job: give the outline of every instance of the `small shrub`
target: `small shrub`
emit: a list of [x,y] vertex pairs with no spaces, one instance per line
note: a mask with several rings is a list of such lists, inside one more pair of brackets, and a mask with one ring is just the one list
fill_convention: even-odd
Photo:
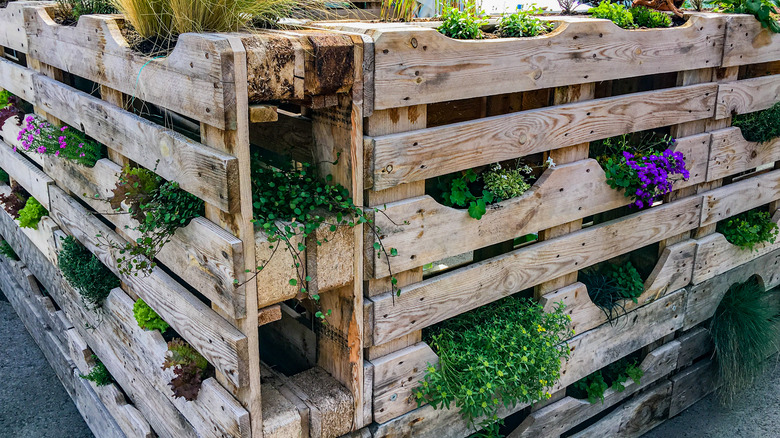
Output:
[[780,136],[780,103],[777,103],[768,109],[751,113],[735,115],[732,120],[732,125],[741,129],[743,137],[747,140],[753,142],[766,142],[774,139]]
[[206,359],[184,340],[180,339],[174,339],[168,343],[168,353],[162,367],[163,371],[172,368],[175,376],[169,384],[172,388],[174,397],[191,401],[196,399],[202,384],[203,377],[208,366]]
[[14,182],[11,186],[11,192],[7,195],[0,194],[0,201],[3,205],[4,210],[15,219],[19,218],[20,211],[25,207],[29,195],[18,183]]
[[594,18],[608,19],[621,28],[631,29],[636,27],[632,13],[624,5],[613,3],[608,0],[600,2],[596,7],[588,9],[588,13]]
[[776,0],[719,0],[717,11],[726,13],[747,14],[754,15],[756,19],[760,22],[762,26],[774,33],[780,33],[780,24],[776,19],[776,7],[780,6],[780,2]]
[[729,405],[738,392],[749,387],[762,372],[766,359],[772,351],[776,351],[778,335],[773,319],[777,316],[777,309],[767,304],[764,290],[754,278],[744,283],[736,284],[731,286],[718,306],[709,328],[715,347],[715,356],[717,364],[720,387],[718,392],[721,403]]
[[19,211],[19,227],[24,228],[36,229],[42,217],[47,216],[49,213],[34,197],[29,197],[23,209]]
[[88,139],[86,135],[75,129],[67,126],[57,128],[45,121],[40,120],[34,116],[26,116],[24,128],[19,133],[17,138],[25,151],[46,155],[52,155],[70,160],[87,167],[93,167],[98,160],[102,158],[102,148],[100,144]]
[[718,223],[717,227],[717,231],[723,234],[728,242],[743,249],[754,250],[756,245],[764,243],[774,243],[778,233],[778,225],[772,221],[768,212],[756,210],[750,210]]
[[58,256],[59,266],[65,278],[71,286],[78,291],[88,308],[93,309],[100,307],[104,299],[109,295],[111,290],[120,286],[120,281],[92,253],[71,236],[68,236],[62,240],[62,246]]
[[453,402],[470,425],[480,418],[486,418],[478,426],[493,431],[501,421],[496,414],[499,408],[546,399],[551,395],[546,391],[560,379],[561,360],[569,356],[569,346],[563,341],[574,334],[568,327],[571,319],[565,314],[562,303],[551,313],[545,313],[539,305],[528,300],[509,297],[446,321],[428,330],[425,336],[440,358],[438,368],[429,364],[425,377],[416,391],[417,404],[428,402],[435,408],[449,409]]
[[498,26],[498,33],[503,37],[532,37],[547,33],[553,29],[554,25],[553,23],[541,20],[532,14],[542,13],[542,11],[536,8],[532,8],[528,10],[519,10],[511,14],[502,16]]
[[638,6],[630,9],[632,16],[637,27],[648,28],[664,28],[672,26],[672,20],[670,16],[662,12],[650,9],[642,6]]
[[134,316],[140,328],[147,330],[159,330],[161,333],[166,331],[169,327],[169,325],[149,306],[142,299],[138,299],[134,304],[133,309]]
[[576,398],[587,398],[590,403],[595,403],[599,401],[604,402],[604,392],[610,387],[616,391],[621,392],[625,390],[625,383],[630,379],[637,385],[641,384],[641,379],[644,375],[644,371],[636,364],[636,361],[628,358],[624,358],[600,370],[595,372],[585,377],[574,383],[571,389],[572,396]]
[[13,249],[9,243],[5,239],[0,239],[0,254],[11,260],[19,260],[18,256]]
[[484,38],[480,27],[488,22],[480,17],[482,14],[478,12],[475,4],[470,4],[465,7],[463,11],[453,7],[445,8],[442,18],[442,24],[436,29],[441,33],[451,38],[458,39],[479,39]]
[[93,366],[89,373],[85,375],[79,374],[81,378],[94,382],[98,386],[105,386],[111,384],[114,380],[113,378],[105,366],[99,359],[96,355],[92,355],[92,357],[95,361],[95,366]]

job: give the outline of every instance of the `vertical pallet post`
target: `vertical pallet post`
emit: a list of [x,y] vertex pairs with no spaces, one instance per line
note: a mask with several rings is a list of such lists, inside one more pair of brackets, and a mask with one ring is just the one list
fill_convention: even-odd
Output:
[[236,288],[236,293],[245,296],[245,316],[237,319],[226,318],[245,334],[248,342],[249,369],[244,371],[249,373],[248,380],[249,384],[241,388],[235,388],[218,375],[220,382],[227,388],[233,392],[250,414],[252,437],[263,438],[261,397],[260,362],[258,324],[258,305],[256,281],[252,273],[255,269],[255,242],[254,227],[252,223],[251,171],[249,141],[249,110],[247,84],[247,64],[246,51],[240,37],[228,37],[234,59],[232,63],[226,62],[225,67],[233,70],[235,97],[235,112],[238,118],[234,130],[222,130],[201,122],[201,142],[206,145],[231,154],[238,158],[238,179],[240,197],[237,210],[229,213],[222,212],[216,207],[206,204],[206,218],[230,231],[243,242],[243,264],[250,273],[240,272],[237,279],[241,285]]

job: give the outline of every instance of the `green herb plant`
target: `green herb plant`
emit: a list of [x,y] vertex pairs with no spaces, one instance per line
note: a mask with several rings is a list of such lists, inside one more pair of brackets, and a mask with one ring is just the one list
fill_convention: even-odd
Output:
[[641,6],[630,8],[630,13],[632,14],[635,25],[641,28],[664,28],[671,27],[672,21],[670,15],[665,13]]
[[633,16],[631,11],[621,4],[613,3],[608,0],[600,2],[597,6],[588,10],[588,12],[593,18],[608,19],[620,27],[626,29],[632,29],[636,27]]
[[19,260],[18,256],[13,249],[9,243],[5,239],[0,239],[0,254],[11,260]]
[[511,14],[502,15],[498,25],[498,34],[503,37],[533,37],[550,32],[554,26],[553,22],[544,21],[535,16],[544,12],[538,8],[532,7],[525,10],[519,10]]
[[184,340],[178,338],[168,342],[168,352],[162,367],[163,370],[172,369],[175,376],[168,385],[172,388],[174,398],[183,398],[189,402],[196,399],[202,384],[203,379],[208,366],[206,359]]
[[70,235],[63,239],[58,257],[59,265],[64,277],[72,287],[78,291],[87,307],[93,310],[100,307],[104,299],[109,295],[111,290],[120,286],[120,281],[92,253]]
[[741,129],[743,137],[749,141],[763,143],[774,139],[780,136],[780,103],[776,103],[771,107],[765,110],[744,114],[740,114],[733,116],[732,125]]
[[578,398],[587,398],[590,403],[594,404],[599,401],[604,402],[604,393],[609,387],[618,392],[624,391],[626,387],[626,382],[630,379],[637,385],[641,384],[641,379],[644,375],[644,371],[637,365],[636,361],[627,357],[620,360],[579,380],[573,384],[570,390],[573,397]]
[[718,393],[721,403],[728,405],[733,401],[735,395],[741,391],[750,387],[755,380],[765,369],[766,359],[772,352],[777,351],[778,332],[774,325],[778,312],[776,306],[769,305],[763,288],[754,277],[746,282],[732,285],[722,299],[709,326],[709,330],[715,346],[715,356],[718,372],[719,388]]
[[170,327],[152,308],[141,299],[140,298],[134,303],[133,310],[134,316],[140,328],[147,330],[159,330],[162,334]]
[[630,261],[620,265],[608,263],[603,264],[597,267],[587,269],[580,271],[579,280],[587,287],[590,299],[597,306],[602,309],[610,323],[614,323],[615,319],[625,312],[623,300],[631,300],[635,303],[644,290],[644,283],[639,273]]
[[743,249],[752,250],[758,250],[755,246],[765,243],[774,243],[777,237],[779,229],[777,224],[772,221],[768,212],[757,210],[749,210],[731,218],[719,222],[717,226],[717,231],[724,235],[728,242]]
[[474,3],[469,3],[463,10],[453,7],[445,8],[441,18],[443,23],[436,29],[441,33],[451,38],[458,39],[483,39],[481,27],[487,23],[487,19],[481,18],[483,14]]
[[42,217],[46,216],[50,213],[32,196],[28,198],[24,208],[19,211],[19,227],[24,228],[36,229]]
[[526,299],[509,297],[446,321],[426,331],[426,338],[439,357],[438,367],[429,364],[424,378],[415,392],[418,404],[429,403],[436,409],[450,409],[453,402],[469,425],[484,429],[488,433],[494,433],[502,421],[497,415],[499,408],[549,399],[549,390],[560,378],[561,360],[569,357],[569,347],[564,341],[574,334],[569,328],[570,318],[565,312],[561,302],[552,313],[545,313],[540,305]]
[[780,0],[722,0],[718,2],[717,11],[725,13],[748,14],[754,15],[756,19],[760,22],[761,26],[769,30],[774,33],[780,33],[780,25],[774,16],[776,13],[776,8],[780,6]]
[[113,378],[105,366],[94,353],[91,358],[95,361],[95,365],[91,369],[89,373],[85,375],[79,374],[80,377],[86,380],[93,382],[98,386],[105,386],[111,384],[114,380]]
[[[309,294],[309,282],[311,278],[305,272],[306,263],[303,254],[305,242],[319,227],[325,227],[334,232],[339,225],[352,227],[364,223],[378,240],[372,245],[377,258],[384,258],[390,266],[390,258],[398,255],[396,248],[386,248],[381,241],[381,231],[375,224],[374,219],[354,203],[347,189],[339,184],[332,184],[333,176],[320,177],[310,163],[302,163],[296,166],[286,162],[272,166],[262,160],[259,152],[255,151],[252,156],[252,178],[254,222],[267,236],[272,254],[262,265],[256,267],[255,275],[259,274],[281,248],[290,254],[297,278],[289,278],[289,285],[299,287],[300,299],[309,298],[318,304],[320,297],[316,294]],[[392,289],[397,296],[401,291],[396,286],[397,280],[390,269]],[[332,308],[325,311],[318,310],[315,316],[321,320],[330,315]],[[369,211],[374,214],[384,214],[381,209],[376,208]],[[318,246],[324,241],[316,240]]]

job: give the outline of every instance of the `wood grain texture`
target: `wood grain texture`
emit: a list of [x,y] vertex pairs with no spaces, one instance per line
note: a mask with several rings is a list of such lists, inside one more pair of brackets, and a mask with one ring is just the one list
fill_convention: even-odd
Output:
[[675,369],[679,369],[687,367],[706,354],[712,354],[714,345],[708,330],[703,327],[697,327],[678,336],[677,340],[680,344],[680,351]]
[[9,175],[12,179],[18,183],[48,210],[50,207],[48,190],[50,185],[55,182],[48,175],[36,167],[22,155],[15,152],[9,145],[0,140],[0,163],[2,167]]
[[28,53],[28,39],[25,27],[23,9],[27,6],[33,6],[42,4],[44,2],[27,2],[20,1],[9,3],[6,7],[0,10],[0,46],[6,47],[24,53]]
[[636,132],[682,122],[713,117],[717,88],[716,84],[700,84],[689,86],[617,96],[496,116],[416,131],[367,138],[373,155],[373,189],[378,190],[488,164],[631,132]]
[[[1,57],[0,58],[0,83],[4,89],[28,102],[35,102],[35,93],[33,81],[33,77],[36,73],[32,70],[21,66]],[[17,4],[22,2],[13,2]]]
[[199,121],[223,128],[235,128],[237,115],[235,105],[235,89],[228,70],[223,69],[233,55],[226,36],[211,34],[185,34],[180,37],[170,55],[154,59],[138,54],[131,49],[122,35],[117,17],[109,16],[82,16],[77,26],[62,26],[53,21],[45,6],[25,8],[25,22],[29,36],[29,54],[44,63],[122,92],[135,98],[161,106]]
[[734,114],[743,114],[763,110],[771,107],[780,100],[780,75],[767,76],[719,84],[715,118],[720,119],[729,117]]
[[413,391],[419,386],[419,381],[423,380],[429,365],[436,366],[438,362],[438,357],[426,343],[422,342],[370,361],[374,366],[373,405],[374,422],[383,423],[417,408],[417,401]]
[[712,132],[712,143],[707,172],[708,180],[715,180],[753,169],[780,160],[780,138],[761,143],[747,141],[743,136],[740,128],[733,127]]
[[673,386],[671,397],[669,413],[669,418],[673,417],[703,398],[708,394],[717,388],[717,366],[713,360],[704,360],[682,371],[670,379]]
[[[128,285],[186,340],[204,356],[218,370],[227,376],[231,383],[240,387],[248,383],[247,369],[248,365],[247,339],[244,335],[157,267],[149,276],[137,276],[117,275]],[[123,246],[125,241],[58,188],[52,187],[50,191],[52,202],[51,216],[67,233],[72,235],[89,249],[115,274],[119,274],[114,254],[108,246],[109,242]]]
[[755,18],[749,15],[729,14],[727,18],[722,64],[724,67],[745,65],[780,60],[780,37],[767,29],[763,28]]
[[544,242],[538,243],[495,258],[467,266],[407,287],[398,298],[385,294],[374,298],[374,343],[379,344],[491,302],[543,282],[642,247],[697,227],[699,222],[701,198],[693,197],[657,207]]
[[756,207],[767,204],[780,198],[780,169],[731,184],[704,193],[702,197],[702,209],[700,226],[710,225]]
[[576,17],[555,17],[557,29],[545,36],[530,38],[511,38],[480,41],[453,40],[439,33],[433,27],[413,26],[394,23],[338,23],[327,25],[338,29],[369,34],[375,39],[375,109],[381,109],[553,87],[690,69],[718,66],[722,57],[725,20],[720,16],[709,14],[692,14],[686,25],[672,29],[623,30],[608,21]]

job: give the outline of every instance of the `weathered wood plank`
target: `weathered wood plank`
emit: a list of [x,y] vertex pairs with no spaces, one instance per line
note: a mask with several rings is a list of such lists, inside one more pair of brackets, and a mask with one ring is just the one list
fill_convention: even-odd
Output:
[[710,225],[756,207],[767,204],[780,198],[780,169],[738,182],[704,193],[702,199],[701,226]]
[[55,183],[48,175],[36,167],[21,155],[13,151],[12,147],[0,140],[0,166],[9,174],[12,179],[18,183],[48,210],[50,207],[48,189],[48,185]]
[[[26,101],[31,102],[35,102],[35,94],[33,82],[33,77],[36,73],[32,70],[20,66],[0,57],[0,83],[3,88]],[[14,2],[14,4],[19,4],[22,2]]]
[[735,66],[780,60],[780,37],[762,26],[754,17],[746,14],[731,14],[727,16],[722,63],[723,67]]
[[669,414],[669,418],[673,417],[686,409],[716,389],[717,381],[717,368],[715,362],[711,360],[707,360],[698,363],[682,371],[670,379],[673,385]]
[[35,6],[43,2],[32,2],[16,1],[10,3],[4,8],[0,9],[0,46],[6,47],[26,54],[28,50],[28,39],[25,28],[23,9],[26,6]]
[[750,170],[780,160],[780,139],[776,139],[762,143],[752,142],[745,140],[740,129],[735,127],[712,131],[712,143],[707,172],[707,180],[714,180]]
[[416,408],[418,404],[413,390],[419,386],[418,382],[424,378],[428,364],[434,365],[438,364],[438,357],[425,342],[419,343],[378,358],[371,361],[374,368],[373,403],[374,422],[384,423]]
[[[171,278],[159,268],[155,268],[151,275],[145,276],[119,275],[119,277],[162,316],[172,327],[235,385],[240,387],[246,385],[248,378],[247,338],[240,332]],[[114,274],[119,274],[114,254],[108,246],[112,243],[122,246],[125,241],[58,188],[52,187],[50,191],[52,202],[51,216],[67,232],[75,237],[100,259]]]
[[374,298],[374,343],[379,344],[401,336],[548,280],[569,273],[697,227],[699,223],[701,200],[698,196],[670,203],[547,241],[538,243],[492,259],[470,265],[407,287],[398,298],[388,293]]
[[715,118],[720,119],[728,117],[734,114],[743,114],[763,110],[769,108],[780,100],[780,75],[767,76],[720,84],[718,86],[716,111]]
[[556,30],[542,37],[498,39],[479,41],[454,40],[446,37],[431,27],[368,23],[335,23],[328,26],[343,30],[367,33],[375,39],[375,109],[381,109],[514,92],[699,68],[718,66],[722,57],[725,19],[714,14],[692,14],[686,25],[671,29],[653,29],[627,32],[608,21],[573,17],[555,17]]
[[671,121],[682,122],[713,117],[718,85],[710,83],[605,98],[496,116],[416,131],[365,138],[369,148],[373,151],[373,189],[378,190],[479,166],[631,132],[636,132],[668,125]]
[[679,369],[690,366],[694,361],[709,353],[711,356],[713,349],[713,344],[708,330],[702,327],[697,327],[679,336],[676,341],[680,343],[680,350],[675,369]]

